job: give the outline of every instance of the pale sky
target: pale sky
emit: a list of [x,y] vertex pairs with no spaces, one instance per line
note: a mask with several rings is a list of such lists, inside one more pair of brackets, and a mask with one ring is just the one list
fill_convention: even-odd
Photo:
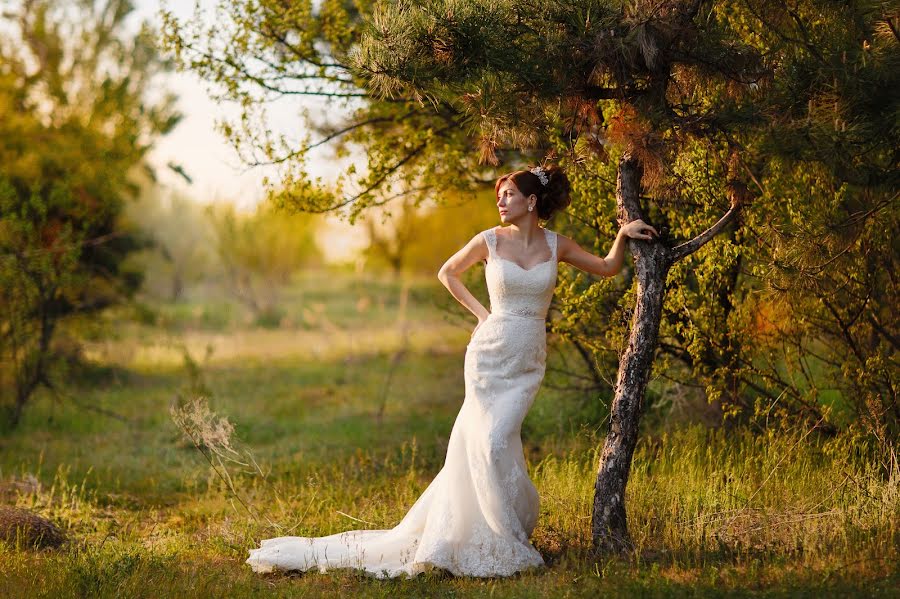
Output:
[[[207,93],[208,84],[192,73],[171,73],[163,82],[166,88],[179,96],[178,108],[184,117],[171,133],[157,141],[149,157],[161,184],[200,202],[228,201],[243,209],[250,209],[264,197],[263,178],[268,175],[270,179],[278,180],[275,167],[256,167],[251,169],[242,164],[236,153],[215,128],[217,119],[239,117],[240,108],[232,103],[215,103]],[[304,135],[301,111],[307,108],[320,109],[315,100],[307,98],[286,97],[268,105],[268,124],[275,131],[286,133],[294,139],[302,139]],[[329,258],[338,260],[350,257],[361,245],[359,232],[331,217],[328,226],[319,240]],[[163,4],[185,18],[193,16],[194,0],[170,0],[164,3],[157,0],[137,0],[133,21],[135,25],[144,20],[159,23],[158,12]],[[342,166],[330,158],[330,150],[325,146],[310,155],[309,170],[311,176],[331,180]],[[191,185],[165,165],[170,162],[178,163],[194,181]],[[215,0],[200,0],[204,6],[215,6]]]

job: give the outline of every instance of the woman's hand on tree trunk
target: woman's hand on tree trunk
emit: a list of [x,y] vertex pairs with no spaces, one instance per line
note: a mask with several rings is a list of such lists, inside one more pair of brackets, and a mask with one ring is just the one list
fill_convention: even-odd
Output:
[[655,228],[645,223],[641,219],[637,219],[626,224],[621,229],[626,236],[637,239],[651,240],[659,236],[659,235]]

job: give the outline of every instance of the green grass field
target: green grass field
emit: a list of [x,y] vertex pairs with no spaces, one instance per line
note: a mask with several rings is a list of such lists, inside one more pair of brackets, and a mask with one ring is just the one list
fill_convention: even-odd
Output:
[[[310,275],[287,295],[281,327],[256,327],[232,303],[200,296],[175,306],[157,306],[138,323],[119,312],[95,327],[85,352],[95,367],[64,385],[60,398],[41,392],[17,430],[0,435],[0,499],[50,517],[64,528],[70,540],[62,549],[37,551],[0,545],[0,597],[191,597],[322,596],[389,597],[899,596],[900,476],[876,462],[874,449],[850,437],[822,439],[816,433],[709,429],[696,425],[647,428],[635,456],[627,504],[636,550],[628,556],[596,562],[589,558],[591,489],[604,427],[584,420],[585,397],[543,388],[522,430],[526,456],[541,497],[541,515],[532,540],[550,567],[507,579],[460,579],[434,572],[407,580],[380,581],[352,571],[256,576],[242,561],[261,538],[280,534],[324,535],[355,528],[388,528],[398,522],[442,465],[450,430],[463,398],[463,354],[473,322],[441,308],[448,305],[436,280],[415,282],[410,301],[410,345],[385,388],[391,361],[401,341],[394,320],[396,287],[353,278]],[[252,511],[252,516],[172,421],[169,407],[205,386],[210,408],[234,424],[233,440],[255,457],[265,476],[232,466],[233,488]],[[182,347],[200,364],[199,375],[189,375]]]

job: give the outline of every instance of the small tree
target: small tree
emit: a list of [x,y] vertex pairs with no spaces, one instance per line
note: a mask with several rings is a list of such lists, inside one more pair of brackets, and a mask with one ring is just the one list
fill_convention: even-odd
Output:
[[257,320],[271,322],[277,317],[281,291],[301,267],[319,263],[321,256],[314,238],[316,220],[315,216],[300,214],[286,214],[276,211],[270,203],[263,203],[250,215],[236,212],[232,205],[210,206],[209,213],[215,235],[215,249],[224,269],[227,287],[234,297],[251,310]]
[[215,255],[212,226],[202,205],[178,193],[163,194],[158,186],[148,185],[142,192],[140,201],[129,207],[128,214],[132,221],[140,223],[141,231],[148,237],[152,245],[141,254],[138,262],[145,274],[143,289],[152,291],[158,296],[173,302],[180,301],[187,288],[211,275],[210,271]]
[[177,121],[170,96],[149,104],[145,96],[155,74],[166,65],[154,52],[149,30],[131,38],[123,36],[123,25],[132,8],[126,0],[113,0],[100,4],[87,0],[74,4],[35,0],[3,13],[5,35],[0,41],[0,297],[0,380],[9,423],[15,427],[28,400],[40,385],[50,386],[51,344],[59,323],[69,315],[99,310],[131,294],[140,283],[140,273],[128,268],[125,257],[142,245],[137,232],[120,218],[123,204],[136,190],[130,175],[143,165],[144,156],[156,136],[169,130]]

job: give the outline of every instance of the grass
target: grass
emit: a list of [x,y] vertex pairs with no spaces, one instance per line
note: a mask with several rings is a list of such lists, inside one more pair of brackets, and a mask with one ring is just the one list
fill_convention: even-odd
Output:
[[[592,488],[602,430],[579,421],[582,399],[544,388],[522,428],[530,473],[541,495],[541,515],[532,540],[550,567],[500,580],[459,579],[434,573],[407,580],[378,581],[352,571],[272,576],[255,575],[243,563],[248,548],[284,529],[312,537],[357,528],[385,528],[397,523],[441,467],[450,429],[462,399],[462,358],[468,330],[421,306],[415,312],[411,346],[393,376],[382,421],[375,418],[390,362],[400,340],[387,315],[364,318],[377,302],[359,310],[349,290],[340,305],[323,310],[335,327],[260,329],[232,325],[220,331],[190,326],[180,333],[124,323],[117,339],[93,342],[88,353],[112,373],[103,383],[69,384],[64,394],[122,415],[122,421],[43,395],[28,410],[22,427],[0,438],[0,498],[51,518],[66,530],[71,542],[61,550],[36,551],[0,546],[0,597],[227,597],[261,596],[449,597],[822,596],[898,596],[900,473],[882,468],[866,441],[848,436],[824,438],[802,431],[709,429],[698,426],[645,431],[635,455],[627,502],[636,551],[626,556],[597,562],[589,558]],[[268,472],[267,478],[234,471],[236,491],[262,515],[251,518],[171,420],[168,407],[200,383],[208,387],[211,408],[235,424],[235,435]],[[188,384],[180,342],[200,361],[207,342],[216,347],[202,367],[202,380]],[[336,281],[335,288],[353,290],[352,282]]]

